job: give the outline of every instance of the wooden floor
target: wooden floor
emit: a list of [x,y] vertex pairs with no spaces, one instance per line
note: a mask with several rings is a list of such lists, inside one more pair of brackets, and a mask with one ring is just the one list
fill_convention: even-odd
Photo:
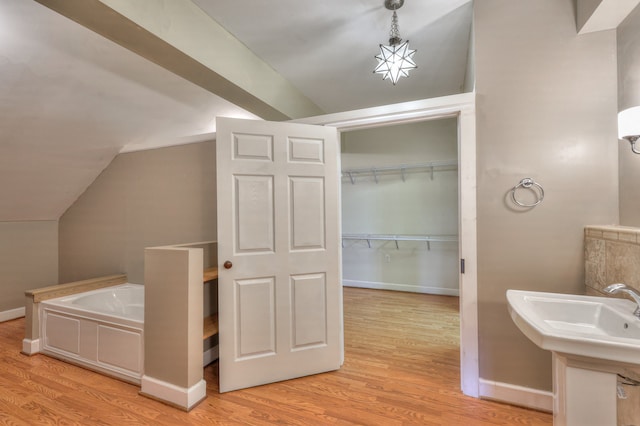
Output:
[[266,424],[323,425],[327,424],[390,425],[412,424],[429,425],[552,425],[552,415],[464,396],[459,389],[459,322],[457,298],[350,288],[345,288],[345,326],[346,358],[344,366],[338,371],[224,394],[217,393],[217,362],[205,368],[208,397],[190,412],[186,413],[138,395],[139,388],[41,355],[28,357],[19,353],[24,332],[24,318],[0,324],[0,424],[17,425],[71,424],[96,425],[151,424],[155,425]]

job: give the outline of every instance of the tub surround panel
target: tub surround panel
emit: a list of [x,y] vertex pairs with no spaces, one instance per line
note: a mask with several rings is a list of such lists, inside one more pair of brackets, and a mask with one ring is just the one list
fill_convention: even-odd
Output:
[[[143,324],[141,317],[133,312],[140,304],[143,299],[142,286],[125,283],[117,286],[53,298],[47,298],[31,305],[31,309],[38,314],[38,321],[31,321],[38,325],[38,339],[24,339],[22,352],[29,355],[38,352],[138,385],[144,369]],[[39,295],[54,294],[58,286],[51,286],[40,291]],[[72,288],[69,284],[63,286],[67,291]],[[123,307],[121,312],[113,306]]]
[[140,384],[140,380],[143,370],[143,333],[142,322],[138,328],[127,327],[114,324],[103,324],[91,318],[80,315],[56,311],[55,307],[50,308],[43,306],[43,323],[47,325],[43,330],[41,353],[94,370],[110,375],[134,384]]
[[585,283],[587,287],[587,293],[602,295],[605,287],[611,284],[621,282],[640,291],[640,228],[635,228],[623,226],[587,226],[584,231],[585,247]]
[[127,276],[123,274],[116,274],[107,276],[49,286],[25,291],[24,301],[25,305],[24,311],[26,319],[25,332],[25,336],[22,352],[27,355],[32,355],[40,351],[40,332],[41,328],[39,303],[43,301],[55,298],[84,292],[125,283],[127,282]]

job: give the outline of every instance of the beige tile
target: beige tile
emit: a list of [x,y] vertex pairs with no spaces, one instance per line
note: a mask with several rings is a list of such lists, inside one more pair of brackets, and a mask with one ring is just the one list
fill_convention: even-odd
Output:
[[607,231],[603,231],[603,238],[609,240],[618,240],[618,231],[609,230]]
[[637,233],[632,231],[619,230],[618,235],[618,240],[633,243],[637,243]]
[[607,241],[605,245],[606,258],[605,263],[605,284],[610,284],[620,282],[640,290],[640,245],[620,242]]
[[606,258],[605,241],[601,239],[587,237],[585,240],[585,284],[589,287],[600,290],[606,286],[605,281],[605,262]]
[[597,229],[593,227],[588,227],[586,228],[585,229],[585,236],[593,237],[597,237],[601,238],[602,236],[602,231],[601,229]]
[[596,296],[600,297],[605,296],[605,294],[587,285],[585,294],[589,296]]

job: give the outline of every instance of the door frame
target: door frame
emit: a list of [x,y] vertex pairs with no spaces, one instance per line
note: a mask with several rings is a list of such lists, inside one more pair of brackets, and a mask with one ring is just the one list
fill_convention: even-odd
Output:
[[458,189],[459,249],[460,259],[464,259],[464,273],[459,274],[460,294],[460,320],[461,388],[464,394],[479,398],[479,358],[478,335],[477,254],[476,199],[476,145],[475,92],[454,95],[330,114],[293,120],[292,122],[336,127],[340,132],[451,117],[458,117]]

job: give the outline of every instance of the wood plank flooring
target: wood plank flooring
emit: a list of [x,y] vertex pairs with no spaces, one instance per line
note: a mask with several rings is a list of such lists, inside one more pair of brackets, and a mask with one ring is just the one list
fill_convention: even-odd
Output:
[[270,424],[305,425],[475,425],[552,425],[550,414],[463,396],[459,389],[458,298],[350,288],[345,288],[345,365],[338,371],[222,394],[218,393],[217,362],[205,368],[208,397],[190,412],[186,413],[139,395],[138,387],[40,355],[29,357],[19,354],[24,333],[24,318],[0,324],[0,425],[43,425],[47,424],[110,425],[140,424],[167,425],[257,425]]

